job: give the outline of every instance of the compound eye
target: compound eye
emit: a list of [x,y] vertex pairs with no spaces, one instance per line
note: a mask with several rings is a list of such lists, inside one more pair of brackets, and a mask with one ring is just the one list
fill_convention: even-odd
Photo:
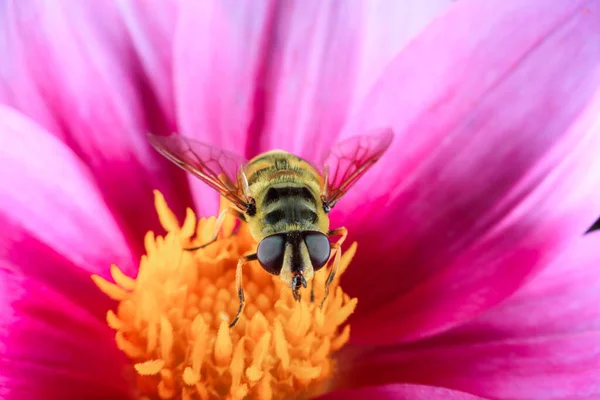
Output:
[[305,234],[304,240],[308,250],[312,265],[315,271],[321,269],[327,262],[330,256],[331,246],[329,240],[327,236],[320,232],[309,232]]
[[264,269],[271,274],[275,275],[279,275],[282,267],[285,249],[285,236],[281,234],[276,234],[264,238],[259,244],[257,251],[257,257],[259,262]]

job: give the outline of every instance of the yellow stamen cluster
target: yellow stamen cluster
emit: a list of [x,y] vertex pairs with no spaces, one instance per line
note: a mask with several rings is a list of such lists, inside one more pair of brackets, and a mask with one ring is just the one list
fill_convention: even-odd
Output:
[[[345,295],[335,279],[323,309],[319,307],[327,272],[324,268],[315,275],[316,302],[311,303],[306,289],[301,302],[294,302],[290,288],[251,262],[244,267],[243,283],[246,299],[246,307],[237,325],[230,329],[228,325],[235,315],[239,304],[235,289],[235,267],[240,256],[256,248],[256,244],[243,223],[234,232],[235,220],[227,220],[218,241],[205,248],[194,252],[182,249],[209,242],[214,232],[215,218],[197,220],[190,209],[181,227],[160,193],[156,192],[155,202],[160,221],[167,233],[163,238],[150,232],[145,237],[146,255],[142,257],[137,279],[129,278],[113,265],[110,270],[115,284],[93,275],[94,282],[105,294],[119,302],[116,312],[107,311],[107,324],[116,331],[116,344],[132,361],[138,377],[138,387],[141,399],[275,399],[308,397],[323,392],[336,367],[331,355],[348,341],[350,330],[349,325],[341,326],[355,309],[357,300]],[[344,272],[356,250],[355,243],[343,255],[338,277]]]

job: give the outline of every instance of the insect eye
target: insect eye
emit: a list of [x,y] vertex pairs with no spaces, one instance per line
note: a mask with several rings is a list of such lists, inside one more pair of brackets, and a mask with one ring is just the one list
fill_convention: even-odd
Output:
[[279,275],[282,267],[285,248],[285,242],[284,235],[276,234],[277,235],[272,235],[265,238],[260,242],[257,251],[257,257],[259,262],[264,269],[271,274],[275,275]]
[[304,240],[307,247],[312,264],[315,271],[316,271],[323,267],[327,262],[329,258],[330,254],[331,246],[329,240],[325,234],[318,232],[309,232],[305,234]]

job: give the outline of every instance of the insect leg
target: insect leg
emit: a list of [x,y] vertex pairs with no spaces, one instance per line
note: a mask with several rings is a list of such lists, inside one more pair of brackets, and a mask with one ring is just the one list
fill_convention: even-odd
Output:
[[315,279],[313,278],[311,283],[311,287],[310,302],[313,303],[314,303],[315,298],[314,291],[315,283],[314,285]]
[[236,290],[240,304],[236,315],[232,322],[229,324],[229,328],[234,327],[238,321],[241,314],[244,308],[245,303],[245,299],[242,284],[242,268],[247,262],[257,260],[257,254],[256,253],[243,256],[239,259],[236,269]]
[[224,222],[227,215],[232,215],[240,220],[244,220],[243,214],[241,214],[238,210],[233,207],[227,207],[222,210],[219,214],[215,223],[215,231],[212,239],[208,242],[202,245],[196,247],[188,248],[184,249],[188,251],[193,251],[201,249],[213,243],[217,240],[219,232]]
[[328,232],[328,236],[340,236],[340,238],[331,246],[334,258],[328,277],[325,283],[325,293],[322,301],[320,306],[323,307],[329,293],[329,287],[336,275],[338,267],[340,263],[341,259],[341,246],[345,240],[347,236],[348,232],[346,228],[342,227]]
[[249,198],[249,185],[248,180],[245,173],[244,174],[243,166],[240,166],[240,168],[238,174],[238,181],[242,188],[243,195],[247,197],[245,198]]

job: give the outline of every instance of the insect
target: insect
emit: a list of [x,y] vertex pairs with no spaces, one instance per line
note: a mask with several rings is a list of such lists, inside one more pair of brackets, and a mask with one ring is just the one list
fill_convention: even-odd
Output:
[[[196,250],[215,242],[226,215],[230,214],[248,224],[251,233],[258,243],[257,252],[240,257],[236,270],[236,288],[240,304],[236,315],[229,326],[235,326],[243,310],[245,302],[242,280],[242,269],[246,263],[256,261],[270,274],[278,275],[283,282],[291,288],[294,299],[300,301],[300,288],[306,288],[315,273],[333,259],[325,285],[325,292],[321,307],[325,301],[341,259],[341,247],[347,235],[347,229],[342,227],[330,231],[328,214],[338,201],[383,154],[389,146],[393,137],[391,130],[383,129],[364,136],[350,138],[335,145],[325,160],[321,171],[303,159],[285,151],[275,150],[261,154],[249,161],[233,153],[179,135],[163,136],[149,135],[149,141],[156,150],[180,167],[194,175],[225,197],[233,205],[222,210],[216,221],[214,237],[210,242],[189,250]],[[314,280],[311,289],[311,301],[314,301]],[[331,243],[330,238],[336,238],[336,242]]]

